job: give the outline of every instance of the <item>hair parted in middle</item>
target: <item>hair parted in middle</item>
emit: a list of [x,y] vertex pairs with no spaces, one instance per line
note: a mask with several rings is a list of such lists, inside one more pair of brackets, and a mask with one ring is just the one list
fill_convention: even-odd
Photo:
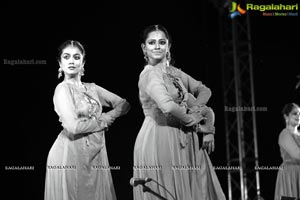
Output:
[[[155,25],[150,25],[145,28],[144,29],[141,34],[140,39],[141,37],[141,43],[145,43],[149,35],[149,33],[156,31],[162,31],[165,35],[168,41],[170,47],[172,44],[172,39],[169,33],[166,28],[162,25],[158,24]],[[169,65],[169,63],[173,65],[175,64],[174,59],[171,58],[171,53],[172,52],[168,51],[166,56],[168,63]],[[147,58],[144,54],[144,58],[146,61],[147,63]]]

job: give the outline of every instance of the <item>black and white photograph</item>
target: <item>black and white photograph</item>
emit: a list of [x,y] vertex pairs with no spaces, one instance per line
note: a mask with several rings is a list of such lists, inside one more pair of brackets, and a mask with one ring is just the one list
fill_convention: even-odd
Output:
[[3,115],[1,177],[4,192],[2,199],[59,200],[300,200],[300,64],[299,53],[300,41],[298,0],[268,0],[264,1],[232,0],[204,0],[200,1],[148,1],[132,2],[124,1],[40,3],[28,2],[6,2],[1,6],[2,58]]

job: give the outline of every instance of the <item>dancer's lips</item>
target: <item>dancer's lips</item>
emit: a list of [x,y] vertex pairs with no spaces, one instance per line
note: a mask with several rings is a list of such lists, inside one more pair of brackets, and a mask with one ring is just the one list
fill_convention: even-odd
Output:
[[153,54],[161,54],[163,52],[159,51],[154,51]]

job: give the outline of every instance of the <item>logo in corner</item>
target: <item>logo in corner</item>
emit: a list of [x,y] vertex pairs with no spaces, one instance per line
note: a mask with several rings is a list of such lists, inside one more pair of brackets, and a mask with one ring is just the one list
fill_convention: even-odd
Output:
[[240,4],[237,4],[237,3],[233,1],[231,5],[230,14],[230,18],[232,19],[236,17],[236,16],[240,16],[241,14],[245,14],[246,12],[246,10],[241,8]]

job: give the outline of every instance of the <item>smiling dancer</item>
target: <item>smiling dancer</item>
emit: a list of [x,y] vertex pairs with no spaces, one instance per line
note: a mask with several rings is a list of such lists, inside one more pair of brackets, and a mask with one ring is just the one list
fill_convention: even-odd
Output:
[[300,199],[300,134],[299,130],[300,120],[300,106],[294,103],[289,103],[284,106],[282,112],[286,126],[281,132],[278,139],[281,155],[283,161],[278,172],[275,191],[275,195],[274,200],[280,200],[282,196]]
[[[211,95],[211,90],[199,81],[175,67],[171,65],[171,58],[170,53],[171,43],[171,39],[166,29],[160,25],[154,25],[146,28],[143,33],[142,49],[147,63],[139,77],[139,96],[145,117],[143,124],[136,139],[134,150],[134,169],[133,173],[135,178],[147,178],[154,180],[145,184],[152,192],[144,193],[141,185],[134,187],[134,200],[156,200],[158,196],[166,199],[189,200],[209,199],[214,200],[224,200],[225,197],[206,150],[210,152],[214,150],[214,129],[203,135],[203,141],[205,148],[200,148],[195,126],[203,119],[203,112],[208,112],[204,108]],[[190,112],[187,104],[190,94],[194,95],[198,110],[194,112]]]

